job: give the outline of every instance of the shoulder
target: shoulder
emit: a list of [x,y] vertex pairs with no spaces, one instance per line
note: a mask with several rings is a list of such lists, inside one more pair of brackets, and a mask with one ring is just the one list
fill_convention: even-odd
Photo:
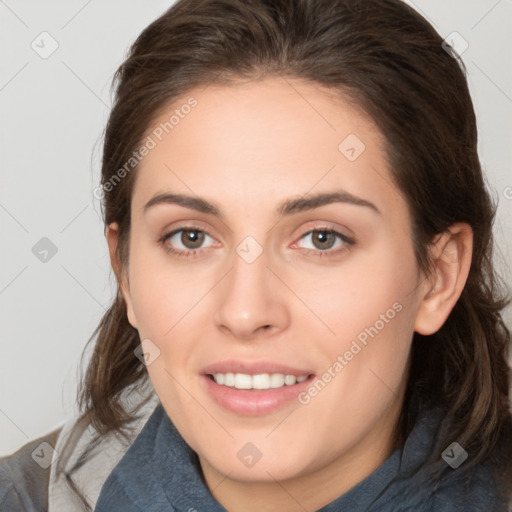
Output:
[[8,510],[14,512],[20,511],[21,512],[25,510],[23,503],[19,494],[18,493],[14,484],[3,465],[3,461],[0,461],[0,510]]
[[12,512],[23,511],[46,511],[48,506],[48,489],[53,449],[61,429],[59,428],[26,444],[13,454],[0,458],[0,509]]

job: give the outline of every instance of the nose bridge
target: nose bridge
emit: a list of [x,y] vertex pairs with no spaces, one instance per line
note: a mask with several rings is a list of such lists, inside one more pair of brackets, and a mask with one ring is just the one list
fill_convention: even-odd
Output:
[[241,338],[251,337],[261,328],[276,330],[285,326],[288,316],[284,298],[273,274],[266,266],[271,266],[268,254],[254,237],[248,236],[236,247],[232,259],[232,267],[226,278],[217,307],[215,318],[216,324],[223,329],[228,329],[234,335]]

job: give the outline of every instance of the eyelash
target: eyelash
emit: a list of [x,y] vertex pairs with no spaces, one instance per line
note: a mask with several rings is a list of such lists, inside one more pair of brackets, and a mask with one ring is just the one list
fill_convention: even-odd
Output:
[[[302,234],[299,240],[310,234],[317,232],[333,234],[345,244],[339,248],[334,250],[330,249],[324,250],[307,250],[306,255],[312,255],[316,257],[333,257],[349,250],[356,243],[354,239],[331,228],[327,227],[316,227]],[[165,243],[176,234],[185,231],[195,231],[203,233],[211,238],[213,238],[208,232],[203,229],[193,226],[185,226],[163,235],[158,241],[159,245],[168,253],[180,258],[192,258],[197,257],[201,251],[201,248],[194,250],[189,249],[185,250],[177,250]]]

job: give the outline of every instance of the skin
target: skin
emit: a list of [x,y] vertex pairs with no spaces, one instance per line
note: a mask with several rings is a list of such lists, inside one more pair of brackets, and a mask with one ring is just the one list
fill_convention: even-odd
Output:
[[[117,224],[108,226],[107,236],[112,262],[126,301],[128,318],[143,339],[149,338],[161,352],[146,369],[165,410],[186,441],[198,454],[205,480],[215,498],[230,511],[317,510],[356,485],[382,464],[395,448],[393,439],[404,396],[411,343],[414,330],[429,335],[440,328],[459,297],[468,274],[473,238],[469,226],[459,223],[440,236],[431,248],[435,271],[427,277],[419,271],[413,251],[410,214],[405,200],[392,182],[382,147],[383,137],[376,125],[342,98],[316,86],[295,79],[272,79],[257,82],[193,89],[162,114],[155,124],[168,120],[170,113],[192,95],[199,104],[141,161],[132,198],[129,266],[124,268],[116,258]],[[402,308],[324,388],[305,405],[294,399],[276,412],[255,417],[234,414],[220,407],[205,391],[199,375],[205,365],[230,358],[251,361],[268,360],[311,370],[320,377],[367,327],[371,326],[397,302]],[[275,210],[282,201],[340,189],[372,203],[378,209],[346,203],[335,203],[281,217]],[[222,219],[174,204],[160,204],[144,212],[144,205],[156,194],[165,192],[189,194],[213,202],[223,214]],[[179,235],[164,243],[178,250],[196,250],[196,255],[180,257],[165,251],[159,240],[168,232],[193,226],[209,233],[198,250]],[[337,148],[348,134],[356,134],[367,148],[355,161],[349,161]],[[353,245],[336,238],[331,249],[309,232],[313,229],[331,228],[356,240]],[[250,264],[235,249],[248,235],[254,237],[263,252]],[[263,454],[255,466],[245,467],[236,454],[249,441]]]

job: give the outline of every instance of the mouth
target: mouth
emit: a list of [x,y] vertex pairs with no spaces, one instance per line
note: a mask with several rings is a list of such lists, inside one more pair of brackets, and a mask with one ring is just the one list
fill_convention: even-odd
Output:
[[314,379],[316,375],[311,371],[268,362],[255,363],[251,362],[228,361],[211,365],[203,369],[201,381],[207,393],[213,401],[223,409],[238,415],[253,416],[261,416],[277,411],[294,402],[298,404],[297,398],[300,392],[306,389]]

